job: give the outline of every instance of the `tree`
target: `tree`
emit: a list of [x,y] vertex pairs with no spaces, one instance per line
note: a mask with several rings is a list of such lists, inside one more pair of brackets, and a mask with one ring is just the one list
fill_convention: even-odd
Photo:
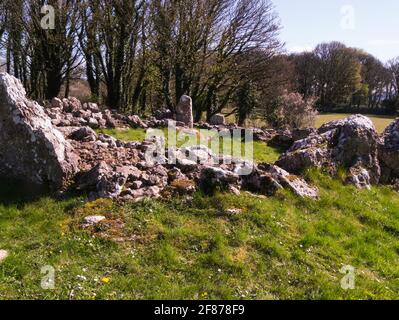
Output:
[[367,54],[363,60],[364,74],[364,82],[367,83],[369,89],[368,104],[368,108],[378,108],[386,97],[386,88],[387,84],[391,82],[391,79],[388,71],[385,67],[383,63],[371,55]]
[[316,99],[312,98],[304,99],[300,93],[288,93],[286,92],[276,100],[276,107],[273,114],[269,117],[271,124],[279,128],[284,127],[292,129],[297,128],[310,127],[314,126],[315,119],[317,114],[314,104]]
[[359,90],[361,85],[361,66],[356,56],[355,52],[351,49],[338,42],[319,44],[314,51],[317,59],[318,69],[317,76],[317,95],[320,97],[318,103],[325,111],[342,104],[346,105],[350,102],[352,94]]
[[78,17],[77,2],[68,0],[60,1],[53,0],[47,2],[55,8],[55,29],[43,29],[41,23],[42,16],[41,11],[43,3],[26,1],[26,14],[23,23],[26,36],[26,48],[23,53],[27,56],[29,70],[30,86],[29,94],[35,98],[50,99],[59,94],[62,84],[69,78],[69,74],[80,64],[76,39],[76,27],[79,22]]
[[[6,69],[16,77],[21,79],[31,96],[38,99],[50,99],[58,94],[63,83],[73,69],[79,65],[76,40],[77,10],[77,1],[62,0],[38,1],[16,0],[12,1],[6,0],[5,18],[2,29],[3,42],[6,52]],[[45,3],[53,6],[55,10],[55,29],[43,30],[41,23],[42,16],[41,9]]]
[[91,5],[88,1],[84,1],[79,7],[79,12],[81,19],[81,25],[78,34],[80,49],[85,60],[85,69],[86,77],[90,87],[92,99],[95,101],[100,102],[101,67],[100,65],[100,61],[97,54],[98,46],[97,34],[98,28],[98,23],[95,16],[96,8],[92,1]]
[[302,94],[305,98],[316,95],[317,81],[317,69],[318,65],[317,62],[317,58],[314,52],[302,52],[304,53],[295,54],[291,55],[290,59],[293,63],[295,67],[295,81],[297,85],[298,92]]
[[251,81],[247,80],[242,83],[239,87],[236,93],[235,98],[235,103],[236,107],[235,111],[238,123],[239,126],[243,126],[246,120],[258,106],[258,99],[257,92],[254,87]]
[[391,100],[399,100],[399,57],[389,60],[387,66],[388,72],[390,76],[390,85],[389,96]]
[[361,86],[361,88],[352,95],[352,102],[351,104],[356,106],[357,109],[359,109],[361,105],[363,105],[367,104],[369,96],[369,85],[365,83],[364,82]]
[[146,15],[148,6],[146,1],[142,0],[125,1],[117,0],[111,2],[104,0],[92,0],[83,3],[83,7],[80,11],[83,17],[83,24],[81,33],[79,38],[82,50],[86,58],[86,64],[88,79],[94,95],[98,95],[100,76],[104,81],[107,91],[107,99],[106,104],[110,107],[123,111],[136,111],[137,104],[142,93],[145,79],[147,63],[146,58]]
[[312,52],[307,52],[290,56],[290,61],[292,61],[295,67],[295,74],[294,79],[298,92],[302,94],[305,99],[309,97],[316,97],[319,108],[325,111],[330,111],[337,107],[344,106],[349,106],[353,101],[353,95],[359,96],[364,91],[362,74],[363,70],[359,50],[351,48],[347,48],[344,44],[337,42],[319,44]]
[[172,0],[158,1],[153,2],[152,13],[154,24],[153,46],[156,53],[156,62],[162,82],[162,93],[166,105],[173,109],[182,94],[192,95],[196,119],[197,121],[205,111],[208,119],[213,115],[223,110],[232,100],[246,74],[245,68],[240,68],[239,61],[243,54],[262,49],[269,58],[275,55],[280,45],[276,38],[278,26],[269,1],[241,0],[201,0],[194,2],[187,0],[176,1]]
[[283,94],[286,90],[290,91],[294,89],[292,82],[294,71],[294,66],[285,55],[277,55],[271,58],[262,50],[257,50],[242,55],[239,61],[237,68],[241,68],[241,73],[245,75],[241,80],[239,84],[232,103],[233,108],[230,114],[235,114],[239,124],[243,125],[246,120],[251,117],[265,119],[268,113],[273,112],[273,105],[277,98]]

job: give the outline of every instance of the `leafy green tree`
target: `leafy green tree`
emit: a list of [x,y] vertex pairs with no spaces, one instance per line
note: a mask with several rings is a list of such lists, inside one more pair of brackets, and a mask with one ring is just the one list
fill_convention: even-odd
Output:
[[316,75],[317,83],[317,94],[319,98],[318,103],[323,110],[330,110],[335,107],[341,105],[348,105],[351,99],[352,94],[359,90],[361,85],[361,66],[354,51],[338,42],[324,43],[317,46],[314,52],[317,58],[318,70]]
[[359,109],[361,105],[363,105],[367,104],[369,95],[369,85],[365,83],[364,82],[361,86],[361,88],[352,95],[352,104],[354,105]]
[[238,125],[243,126],[246,120],[253,112],[257,108],[258,104],[258,100],[257,93],[252,84],[251,81],[244,81],[239,87],[236,93],[235,98],[235,104],[236,106],[235,111],[238,122]]

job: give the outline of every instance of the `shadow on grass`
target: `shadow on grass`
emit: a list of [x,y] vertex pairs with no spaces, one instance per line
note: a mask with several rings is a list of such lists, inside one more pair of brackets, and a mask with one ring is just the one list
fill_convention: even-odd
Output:
[[30,183],[15,179],[4,178],[0,178],[0,204],[5,205],[23,205],[38,201],[40,198],[47,197],[52,198],[59,201],[69,199],[78,196],[82,194],[74,191],[69,191],[62,193],[55,192],[44,186]]
[[267,143],[266,145],[276,150],[276,152],[280,154],[281,155],[288,151],[290,149],[291,145],[286,146],[282,145],[275,144],[271,143]]

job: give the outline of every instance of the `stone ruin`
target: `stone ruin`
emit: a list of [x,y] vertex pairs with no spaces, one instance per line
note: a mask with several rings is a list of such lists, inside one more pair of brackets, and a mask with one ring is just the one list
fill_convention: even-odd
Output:
[[[106,198],[116,198],[138,202],[143,199],[189,194],[198,189],[210,194],[219,189],[236,193],[247,192],[263,195],[274,195],[279,189],[288,188],[301,197],[318,198],[318,190],[299,176],[303,169],[310,167],[323,168],[333,175],[341,165],[349,169],[348,182],[360,188],[368,188],[373,184],[382,183],[397,184],[399,177],[399,119],[390,125],[381,137],[377,134],[373,125],[368,118],[358,115],[342,120],[329,123],[319,129],[283,130],[270,130],[252,129],[255,139],[272,144],[290,147],[275,164],[262,163],[258,164],[238,159],[226,163],[225,156],[216,155],[205,146],[195,146],[182,148],[160,155],[166,160],[160,164],[155,164],[148,161],[145,153],[150,149],[156,149],[158,141],[153,138],[142,142],[133,141],[127,142],[118,140],[110,136],[96,133],[93,129],[104,128],[132,127],[149,128],[166,126],[173,114],[167,110],[160,110],[151,118],[141,119],[137,116],[123,115],[111,110],[102,110],[95,104],[82,104],[75,98],[55,99],[45,108],[28,99],[20,81],[5,73],[0,73],[0,176],[21,180],[26,184],[45,185],[56,191],[77,190],[87,194],[89,199]],[[176,126],[193,128],[191,99],[183,97],[176,116]],[[225,130],[236,129],[236,125],[198,123],[197,127]],[[247,175],[240,174],[244,167],[251,167],[251,173]],[[187,158],[187,154],[195,155],[201,162]],[[169,161],[172,153],[176,162]]]

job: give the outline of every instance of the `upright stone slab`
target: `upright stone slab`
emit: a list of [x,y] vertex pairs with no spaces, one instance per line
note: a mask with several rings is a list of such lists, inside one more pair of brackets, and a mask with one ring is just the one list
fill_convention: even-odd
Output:
[[181,122],[183,123],[190,128],[193,128],[193,122],[194,124],[193,118],[193,114],[192,101],[191,97],[187,96],[188,95],[183,95],[180,100],[176,108],[176,120],[177,122]]
[[45,113],[43,108],[37,103],[26,98],[26,93],[20,81],[6,73],[0,73],[0,177],[13,178],[35,185],[47,186],[53,189],[59,189],[77,171],[77,157],[73,154],[72,148],[60,132],[52,125],[51,120]]

